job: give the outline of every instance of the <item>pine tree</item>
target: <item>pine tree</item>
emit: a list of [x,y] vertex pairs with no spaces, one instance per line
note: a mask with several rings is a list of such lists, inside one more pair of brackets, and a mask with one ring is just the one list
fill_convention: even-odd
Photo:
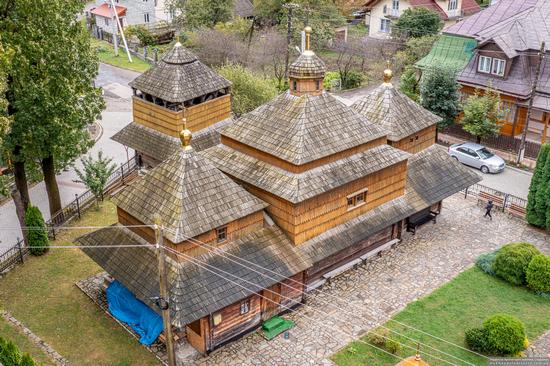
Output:
[[550,152],[550,143],[547,143],[542,146],[538,155],[535,169],[530,185],[528,197],[528,201],[526,209],[526,218],[527,222],[533,225],[541,227],[544,226],[545,222],[542,219],[537,213],[535,209],[537,200],[537,193],[541,185],[544,168],[548,156]]
[[19,364],[19,366],[39,366],[32,358],[29,354],[25,353],[22,357],[21,361]]
[[5,366],[16,366],[20,365],[21,359],[21,354],[18,348],[12,341],[6,340],[0,337],[0,364],[3,364]]
[[30,205],[29,206],[26,211],[25,216],[25,225],[29,228],[28,233],[28,241],[31,254],[36,255],[41,255],[46,252],[49,241],[43,217],[38,207]]
[[538,218],[540,223],[539,227],[545,227],[547,222],[547,212],[550,205],[550,153],[548,153],[546,157],[546,161],[544,165],[543,170],[542,176],[536,194],[535,208],[535,212]]

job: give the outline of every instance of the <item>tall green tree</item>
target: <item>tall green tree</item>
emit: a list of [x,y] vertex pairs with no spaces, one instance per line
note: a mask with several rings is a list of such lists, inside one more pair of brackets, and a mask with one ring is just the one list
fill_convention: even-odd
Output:
[[443,129],[453,123],[459,111],[459,85],[456,81],[456,73],[453,69],[440,66],[435,66],[425,71],[422,77],[420,88],[421,102],[422,106],[444,119],[438,125],[438,129]]
[[43,218],[42,214],[39,208],[35,206],[29,205],[26,211],[25,216],[25,224],[28,229],[27,236],[28,243],[30,250],[31,254],[36,255],[41,255],[45,253],[47,249],[49,242],[48,235],[46,229],[45,222]]
[[500,117],[501,119],[500,104],[500,94],[490,87],[482,96],[478,91],[467,99],[462,106],[464,115],[460,122],[464,130],[476,137],[477,143],[481,143],[481,139],[497,136],[501,128]]
[[210,28],[219,23],[229,22],[233,16],[233,8],[234,0],[218,0],[214,1],[208,0],[185,0],[183,13],[185,18],[185,25],[192,29],[202,28],[203,27]]
[[547,143],[542,146],[538,155],[534,173],[530,184],[528,196],[528,201],[526,209],[526,218],[527,222],[533,225],[541,227],[545,225],[544,216],[539,215],[537,210],[535,209],[537,205],[537,192],[545,187],[546,183],[542,179],[547,158],[550,154],[550,143]]
[[443,25],[438,13],[422,7],[418,7],[414,8],[409,8],[404,11],[392,27],[392,32],[399,36],[413,37],[413,38],[431,35],[436,35],[442,29]]
[[96,198],[96,201],[103,200],[105,188],[109,177],[114,173],[116,166],[112,161],[112,158],[105,158],[102,151],[99,151],[96,160],[91,157],[82,157],[83,170],[76,168],[75,171],[81,182],[93,193]]
[[26,163],[39,160],[48,194],[50,211],[54,213],[61,209],[60,197],[55,175],[58,170],[67,166],[88,149],[92,145],[85,127],[96,120],[104,106],[100,90],[92,85],[98,70],[98,58],[90,43],[90,37],[77,18],[85,4],[80,0],[19,0],[10,2],[8,6],[0,10],[0,32],[2,44],[14,50],[11,67],[7,77],[8,114],[13,120],[10,133],[6,137],[4,146],[7,150],[13,163],[16,185],[26,209],[29,203],[26,175]]
[[[8,71],[11,65],[11,60],[13,56],[13,51],[4,47],[0,37],[0,146],[1,146],[5,137],[9,130],[12,119],[8,113],[8,102],[6,98],[7,84]],[[0,161],[4,160],[0,158]]]
[[550,153],[548,153],[546,157],[546,161],[544,165],[541,179],[536,194],[536,199],[534,208],[536,216],[540,221],[540,227],[546,227],[548,220],[547,214],[550,212],[549,208],[550,206]]

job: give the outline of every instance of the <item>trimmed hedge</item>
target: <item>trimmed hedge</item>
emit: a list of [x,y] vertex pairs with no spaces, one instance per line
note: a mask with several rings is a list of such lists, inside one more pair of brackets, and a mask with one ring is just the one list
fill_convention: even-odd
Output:
[[539,250],[531,244],[523,242],[521,243],[514,243],[508,244],[501,248],[496,256],[495,261],[492,267],[496,275],[515,285],[526,285],[526,271],[530,262],[534,256],[541,254]]
[[476,261],[476,266],[478,267],[484,272],[492,276],[495,276],[496,274],[494,270],[494,262],[495,262],[498,251],[487,253],[479,256]]
[[533,257],[527,268],[526,273],[526,278],[528,286],[533,290],[539,293],[550,293],[550,257],[541,254]]
[[31,255],[41,255],[45,253],[49,244],[48,234],[47,234],[43,217],[38,207],[29,205],[26,211],[25,216],[25,225],[30,228],[27,235]]
[[524,350],[526,337],[524,324],[518,319],[510,315],[504,314],[496,314],[484,321],[483,325],[484,329],[487,333],[487,340],[489,349],[493,352],[500,355],[515,355]]
[[529,344],[526,336],[524,324],[518,319],[510,315],[504,314],[495,314],[484,321],[482,328],[474,328],[465,332],[465,340],[468,347],[474,351],[487,354],[507,356],[510,355],[517,355],[526,348]]

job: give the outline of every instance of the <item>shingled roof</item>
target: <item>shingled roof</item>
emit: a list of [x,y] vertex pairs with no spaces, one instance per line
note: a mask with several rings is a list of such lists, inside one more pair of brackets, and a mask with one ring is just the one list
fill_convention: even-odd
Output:
[[200,62],[194,54],[187,50],[178,42],[156,65],[129,83],[130,86],[143,92],[172,103],[181,103],[217,91],[230,87],[231,83]]
[[[181,143],[179,139],[168,135],[148,127],[133,122],[128,125],[111,137],[111,139],[123,145],[131,148],[139,152],[145,153],[160,162],[164,161],[174,154],[181,147]],[[216,145],[220,143],[220,130],[224,127],[232,123],[232,118],[228,118],[215,124],[201,130],[193,134],[193,139],[190,144],[196,151],[200,151]]]
[[240,152],[224,145],[217,145],[200,153],[209,159],[219,169],[226,173],[252,185],[274,194],[293,203],[298,203],[390,166],[406,160],[410,154],[385,144],[321,166],[302,173],[292,173]]
[[171,242],[177,243],[261,210],[268,205],[253,196],[217,169],[208,161],[189,147],[180,149],[171,157],[156,167],[143,177],[134,182],[115,196],[113,200],[117,206],[130,214],[145,224],[151,224],[155,222],[156,215],[160,215],[161,221],[167,227],[166,236]]
[[368,120],[325,92],[318,96],[307,95],[299,96],[294,96],[287,92],[280,95],[271,101],[246,114],[237,120],[230,126],[222,130],[221,134],[296,165],[304,164],[365,143],[384,136],[384,130],[372,124]]
[[[171,311],[173,325],[181,327],[247,297],[284,279],[300,272],[312,265],[296,248],[276,226],[261,229],[221,248],[219,253],[225,256],[210,252],[197,257],[194,262],[189,260],[179,263],[168,258],[168,277],[170,296],[172,304]],[[158,307],[154,305],[152,298],[159,295],[157,261],[155,253],[145,240],[123,227],[115,226],[96,231],[78,238],[77,243],[84,246],[103,246],[100,250],[88,247],[81,249],[93,260],[106,271],[125,286],[139,299],[159,313]],[[143,245],[143,247],[117,247],[127,245]],[[266,268],[273,272],[262,271],[258,268]],[[255,263],[257,267],[251,267],[250,262]],[[111,248],[104,246],[118,246]]]
[[434,125],[441,121],[441,118],[425,109],[395,88],[391,83],[384,83],[369,94],[359,100],[351,106],[354,110],[368,118],[370,122],[382,126],[388,135],[388,140],[393,141],[398,141],[419,131]]
[[324,78],[326,71],[326,66],[323,60],[318,57],[314,52],[310,50],[305,50],[289,67],[289,77],[296,78]]

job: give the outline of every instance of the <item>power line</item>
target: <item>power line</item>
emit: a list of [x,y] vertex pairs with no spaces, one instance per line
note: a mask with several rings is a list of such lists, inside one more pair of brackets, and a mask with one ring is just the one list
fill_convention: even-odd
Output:
[[[296,303],[296,300],[283,296],[279,293],[273,291],[226,271],[212,266],[201,260],[194,258],[170,248],[166,248],[166,250],[176,255],[185,257],[187,260],[199,262],[211,268],[216,268],[216,270],[254,286],[263,291],[267,291],[289,301]],[[323,315],[340,321],[347,325],[351,323],[326,313],[307,304],[303,304],[303,306],[311,309]],[[415,350],[415,347],[413,347],[372,331],[369,332],[385,339],[393,341],[405,347]],[[442,361],[451,365],[457,365],[446,360],[425,352],[423,353],[435,359]],[[356,339],[356,341],[367,344],[371,344],[360,339]],[[353,339],[353,335],[347,334],[346,332],[339,330],[343,333],[349,336]],[[476,366],[463,360],[459,360],[465,363],[474,366]],[[226,280],[228,279],[225,276],[218,275]],[[258,292],[248,289],[250,291],[256,294]],[[253,271],[251,268],[240,265]],[[280,280],[277,280],[278,283]]]
[[[205,249],[208,251],[218,255],[227,259],[258,274],[276,281],[279,282],[283,280],[287,280],[302,285],[302,283],[290,277],[285,277],[281,279],[274,278],[235,261],[227,257],[227,255],[237,258],[242,261],[249,263],[259,268],[277,275],[282,277],[282,275],[274,271],[270,270],[255,263],[239,257],[227,252],[223,252],[218,248],[209,245],[193,238],[186,237],[187,240],[200,246],[213,248],[216,250]],[[473,365],[466,361],[431,346],[421,343],[422,345],[441,353],[459,360],[468,364]],[[392,329],[382,325],[381,327],[407,339],[412,340],[418,343],[418,340],[411,338]],[[336,296],[321,291],[317,289],[312,289],[312,290],[332,297],[340,301],[341,299]],[[486,358],[487,357],[470,350],[463,348],[465,350]],[[290,285],[284,285],[294,290],[301,291],[301,289],[289,286]],[[339,310],[340,308],[325,301],[325,304],[330,305]],[[354,306],[359,311],[363,311],[358,306]],[[414,329],[411,325],[407,327]],[[371,320],[376,320],[372,316]],[[363,316],[362,319],[367,320]],[[454,346],[461,347],[456,345]],[[224,253],[220,254],[220,252]]]

